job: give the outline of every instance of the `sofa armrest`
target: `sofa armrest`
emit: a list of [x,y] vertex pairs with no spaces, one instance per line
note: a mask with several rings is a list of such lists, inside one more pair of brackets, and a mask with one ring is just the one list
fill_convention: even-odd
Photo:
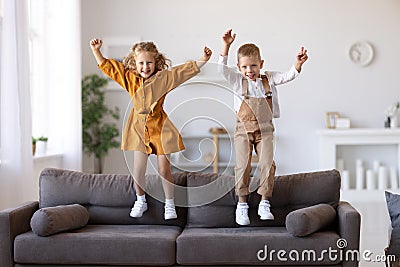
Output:
[[31,230],[30,223],[31,218],[34,213],[39,207],[38,201],[33,201],[21,205],[17,207],[3,210],[4,211],[0,211],[0,267],[5,267],[14,266],[14,256],[13,258],[14,241],[15,237],[20,234]]
[[[338,224],[338,229],[340,237],[346,240],[347,244],[343,252],[343,261],[342,266],[350,267],[351,266],[358,266],[357,255],[360,248],[360,233],[361,217],[358,211],[349,203],[344,201],[340,201],[337,208]],[[357,251],[357,253],[351,253],[351,251]],[[352,260],[354,256],[354,260]]]

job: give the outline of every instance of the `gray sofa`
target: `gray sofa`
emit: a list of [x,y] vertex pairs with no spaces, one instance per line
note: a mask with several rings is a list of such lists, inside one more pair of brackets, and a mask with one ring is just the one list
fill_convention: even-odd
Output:
[[[269,266],[273,265],[284,266],[358,266],[358,261],[345,255],[352,254],[359,249],[360,227],[360,214],[348,203],[340,201],[340,174],[335,170],[281,176],[275,177],[275,186],[271,203],[275,221],[261,221],[257,214],[257,206],[261,198],[254,192],[249,196],[251,226],[239,227],[235,222],[234,216],[237,200],[234,190],[234,177],[214,174],[185,172],[173,174],[177,185],[175,190],[178,219],[166,221],[163,218],[163,195],[160,179],[155,175],[148,175],[146,187],[149,210],[140,218],[129,218],[129,212],[135,197],[132,177],[128,175],[97,175],[58,169],[44,169],[40,177],[40,199],[14,208],[0,211],[0,267],[21,266],[174,266],[198,266],[203,265],[216,266],[229,265],[246,266],[250,265]],[[32,225],[38,226],[38,221],[33,222],[32,216],[43,210],[70,204],[79,204],[88,210],[88,222],[82,227],[44,236],[39,236],[33,232]],[[336,216],[330,224],[305,236],[297,237],[288,232],[285,225],[287,215],[293,211],[322,203],[330,204],[336,211]],[[53,217],[48,226],[53,228],[55,223],[66,220],[61,217]]]

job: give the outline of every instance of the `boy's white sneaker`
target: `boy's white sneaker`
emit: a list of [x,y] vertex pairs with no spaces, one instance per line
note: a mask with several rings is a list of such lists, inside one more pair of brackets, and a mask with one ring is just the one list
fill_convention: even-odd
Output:
[[268,200],[264,200],[260,202],[258,209],[258,215],[259,215],[261,220],[274,220],[274,215],[271,213],[270,208],[270,204]]
[[177,214],[174,206],[171,206],[167,205],[163,208],[165,209],[164,215],[164,219],[166,220],[175,219],[177,218]]
[[135,218],[140,217],[142,217],[143,213],[148,210],[147,202],[137,201],[136,200],[132,209],[131,208],[130,216]]
[[236,213],[236,223],[243,226],[251,224],[248,216],[248,210],[249,206],[247,204],[243,205],[238,204],[237,206]]

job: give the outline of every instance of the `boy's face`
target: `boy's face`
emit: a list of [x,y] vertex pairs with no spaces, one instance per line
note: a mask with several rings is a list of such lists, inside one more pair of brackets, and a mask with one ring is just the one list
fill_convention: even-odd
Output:
[[146,79],[148,78],[154,73],[155,69],[155,59],[153,55],[152,54],[148,52],[142,51],[137,54],[136,59],[136,67],[137,71],[140,75],[142,77]]
[[257,77],[258,79],[260,76],[260,71],[262,68],[264,61],[259,59],[258,57],[252,56],[242,56],[240,57],[239,58],[238,65],[239,70],[242,74],[243,76],[248,78],[249,79],[255,81]]

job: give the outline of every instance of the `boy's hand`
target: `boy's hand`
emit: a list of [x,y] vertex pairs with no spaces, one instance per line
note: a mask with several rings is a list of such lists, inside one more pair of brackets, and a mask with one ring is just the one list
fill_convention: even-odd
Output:
[[101,48],[102,44],[102,40],[100,39],[92,39],[90,42],[91,49],[93,50],[97,49],[95,50],[99,50]]
[[232,29],[227,30],[223,35],[222,38],[223,43],[228,46],[230,46],[232,44],[236,37],[236,34],[233,34],[232,36]]
[[202,58],[199,60],[204,61],[208,61],[210,58],[212,54],[212,52],[210,48],[206,47],[204,47],[203,54],[202,53]]
[[296,60],[295,67],[298,72],[301,72],[302,66],[305,61],[307,61],[308,57],[307,52],[307,50],[303,48],[305,47],[301,47],[301,48],[299,52],[296,57]]
[[299,52],[296,57],[298,63],[302,64],[308,59],[307,50],[302,47],[301,48]]

